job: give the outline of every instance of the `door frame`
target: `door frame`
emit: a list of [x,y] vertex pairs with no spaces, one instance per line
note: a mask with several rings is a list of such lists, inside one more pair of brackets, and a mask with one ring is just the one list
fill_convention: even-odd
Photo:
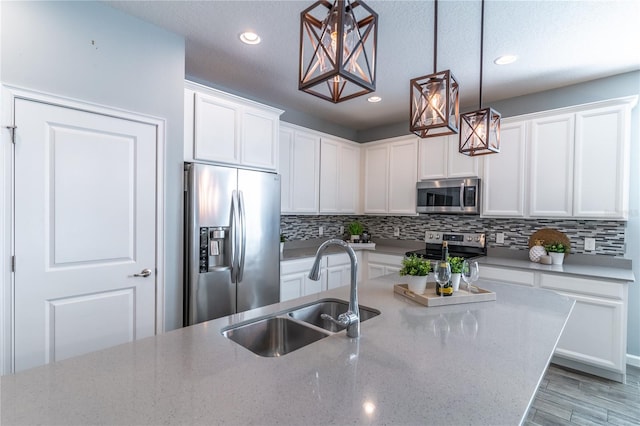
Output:
[[156,126],[156,245],[155,260],[156,264],[155,283],[156,287],[155,300],[155,334],[164,332],[165,292],[165,248],[164,233],[165,225],[164,216],[166,120],[158,117],[28,89],[10,85],[3,84],[0,88],[0,251],[0,375],[12,373],[14,364],[13,354],[14,350],[14,275],[11,269],[11,258],[14,254],[15,229],[14,224],[14,148],[11,127],[14,123],[14,107],[16,99],[24,99],[138,122]]

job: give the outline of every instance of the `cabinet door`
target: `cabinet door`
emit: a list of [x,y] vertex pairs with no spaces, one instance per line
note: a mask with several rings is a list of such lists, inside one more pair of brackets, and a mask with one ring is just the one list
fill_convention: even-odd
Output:
[[321,142],[320,157],[320,213],[335,213],[340,211],[339,199],[338,195],[339,191],[340,143],[332,140],[323,138]]
[[385,270],[385,265],[378,264],[372,263],[368,263],[367,267],[368,279],[372,279],[386,274]]
[[531,217],[566,217],[572,215],[573,173],[574,121],[574,114],[565,114],[531,121],[530,151],[529,187],[530,199],[529,212]]
[[416,214],[416,208],[417,156],[417,138],[413,137],[405,141],[397,142],[392,143],[389,148],[389,175],[388,198],[388,212],[398,214]]
[[236,164],[240,163],[239,114],[239,109],[233,102],[195,92],[194,121],[194,158],[197,160]]
[[[474,157],[461,154],[458,149],[459,145],[459,135],[449,135],[447,138],[447,177],[451,178],[462,177],[475,177],[479,176],[479,165],[482,160],[476,156]],[[491,156],[482,156],[486,158]]]
[[381,144],[365,148],[364,195],[364,213],[387,213],[388,195],[388,176],[389,172],[388,149],[388,144]]
[[447,178],[447,164],[448,136],[441,136],[439,137],[424,138],[419,140],[419,180]]
[[292,197],[293,211],[300,213],[318,213],[319,209],[319,169],[320,147],[320,138],[312,134],[296,131],[294,137],[293,154],[292,193]]
[[487,155],[484,159],[483,172],[481,184],[482,190],[482,216],[510,217],[524,217],[525,213],[524,201],[525,197],[525,179],[526,129],[525,122],[515,122],[501,125],[501,152],[496,155]]
[[343,144],[339,152],[339,162],[338,201],[338,213],[344,213],[354,214],[358,211],[360,180],[360,148],[347,144]]
[[242,142],[241,146],[242,150],[241,159],[242,165],[268,170],[276,170],[276,165],[279,119],[278,115],[266,114],[256,109],[245,108],[242,118]]
[[308,295],[318,293],[327,289],[327,270],[323,269],[321,273],[321,277],[319,280],[315,281],[308,278],[307,274],[303,274],[304,280],[304,286],[303,295]]
[[589,217],[624,219],[628,217],[629,143],[626,107],[617,106],[578,113],[576,117],[574,187],[573,208],[573,215],[579,217]]
[[282,127],[280,130],[279,141],[279,151],[278,172],[281,176],[281,212],[289,212],[293,210],[292,195],[292,183],[291,178],[293,167],[293,155],[294,131],[291,129]]
[[327,269],[327,288],[330,289],[350,285],[350,266],[335,266]]
[[302,273],[297,273],[299,274],[283,275],[280,280],[280,302],[297,298],[301,298],[306,276]]

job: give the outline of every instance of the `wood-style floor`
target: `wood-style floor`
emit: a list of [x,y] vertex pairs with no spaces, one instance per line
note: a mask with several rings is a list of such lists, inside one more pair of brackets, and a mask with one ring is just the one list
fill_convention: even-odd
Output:
[[572,370],[552,364],[545,375],[524,424],[528,426],[543,425],[640,425],[640,368],[627,366],[627,383],[623,384]]

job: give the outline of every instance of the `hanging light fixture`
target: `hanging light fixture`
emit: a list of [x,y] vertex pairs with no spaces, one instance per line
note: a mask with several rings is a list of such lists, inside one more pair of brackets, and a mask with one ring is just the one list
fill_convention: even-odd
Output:
[[460,128],[459,152],[470,156],[483,155],[500,152],[500,121],[501,117],[500,113],[491,108],[482,108],[483,54],[484,18],[484,0],[482,0],[481,27],[480,68],[479,109],[475,111],[462,114]]
[[332,2],[325,0],[319,0],[301,13],[300,50],[299,89],[326,100],[336,103],[375,91],[375,79],[378,15],[361,0],[336,0]]
[[450,70],[437,72],[437,34],[438,0],[434,1],[434,73],[410,80],[410,131],[422,138],[458,133],[459,109],[459,86],[457,81]]

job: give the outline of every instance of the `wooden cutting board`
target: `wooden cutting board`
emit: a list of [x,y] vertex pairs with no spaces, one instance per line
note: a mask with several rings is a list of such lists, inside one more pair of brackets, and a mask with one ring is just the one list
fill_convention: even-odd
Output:
[[570,242],[568,237],[562,232],[554,229],[548,228],[544,228],[535,232],[530,236],[528,244],[529,248],[534,246],[536,240],[542,240],[544,245],[550,244],[553,242],[559,242],[563,244],[567,248],[565,256],[569,253],[570,249]]

